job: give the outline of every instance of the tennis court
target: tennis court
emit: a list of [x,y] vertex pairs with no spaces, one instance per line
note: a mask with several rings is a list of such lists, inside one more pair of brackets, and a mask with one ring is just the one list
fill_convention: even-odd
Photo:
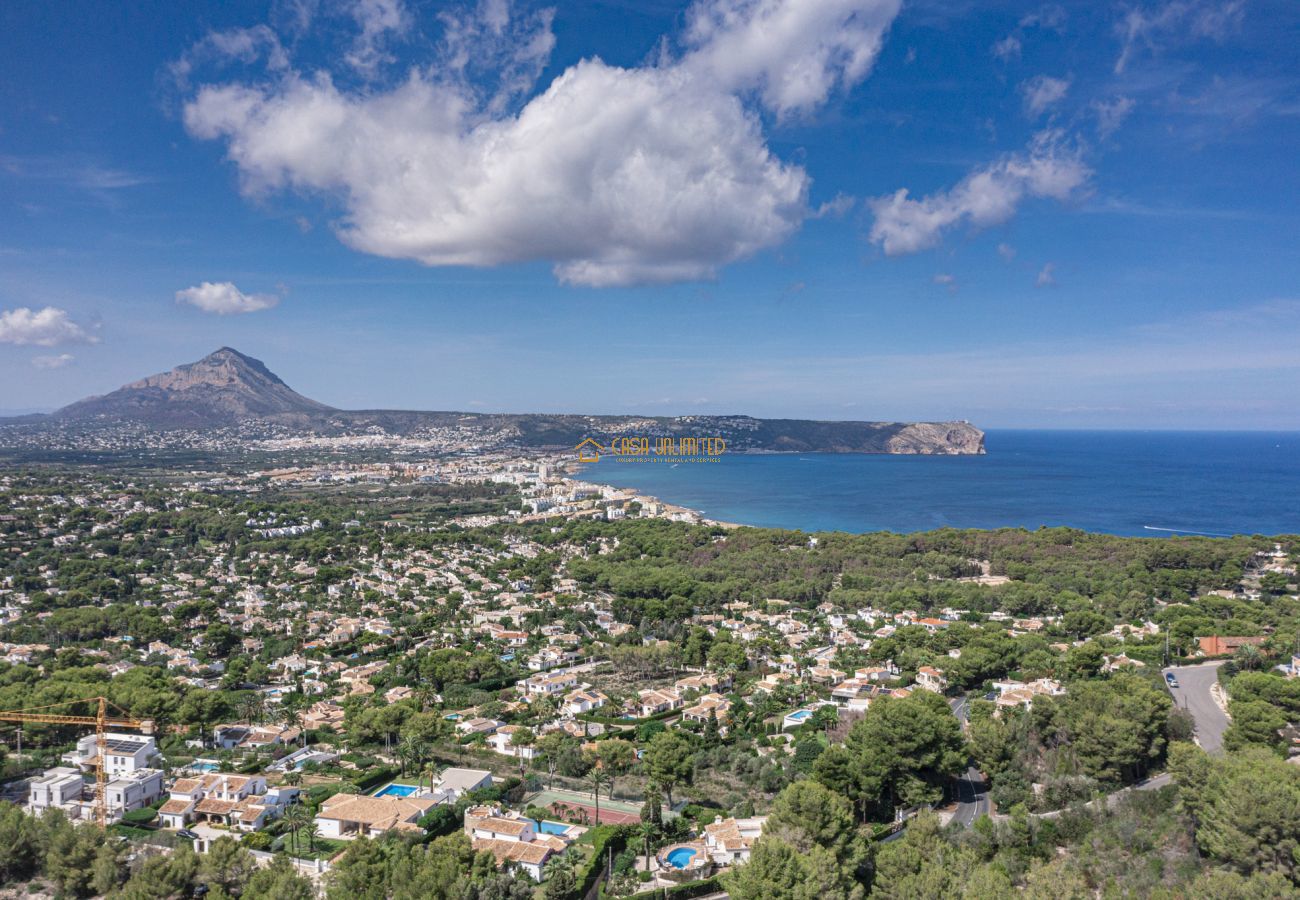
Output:
[[[549,788],[529,797],[526,802],[549,810],[558,821],[568,821],[585,813],[587,824],[596,824],[596,807],[589,794]],[[640,821],[640,804],[602,798],[599,807],[599,824],[626,824]]]
[[584,821],[590,824],[625,824],[636,823],[640,821],[639,815],[610,809],[602,805],[599,810],[599,817],[597,821],[597,810],[593,804],[579,803],[568,800],[553,802],[548,808],[553,815],[560,821],[566,821],[575,818],[582,818],[581,814],[585,813],[586,817]]

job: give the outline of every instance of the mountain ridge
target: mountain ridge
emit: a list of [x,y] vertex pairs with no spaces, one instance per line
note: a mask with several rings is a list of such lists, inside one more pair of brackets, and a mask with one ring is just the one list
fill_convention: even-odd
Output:
[[930,454],[983,454],[984,432],[967,422],[883,422],[764,419],[743,415],[650,416],[390,410],[343,410],[315,401],[293,390],[261,361],[225,346],[203,358],[127,384],[107,394],[85,398],[45,416],[23,416],[22,424],[95,427],[125,422],[158,430],[215,429],[260,424],[326,436],[376,432],[403,435],[434,429],[457,429],[466,441],[483,446],[514,446],[543,449],[572,447],[587,437],[642,436],[721,436],[732,451]]

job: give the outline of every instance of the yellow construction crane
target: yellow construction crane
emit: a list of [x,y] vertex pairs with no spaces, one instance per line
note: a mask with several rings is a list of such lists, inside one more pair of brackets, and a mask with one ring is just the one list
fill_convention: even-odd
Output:
[[[86,725],[95,727],[97,750],[95,760],[96,775],[95,804],[96,822],[102,828],[107,826],[106,763],[107,739],[106,732],[109,727],[138,729],[147,734],[153,734],[153,720],[139,720],[126,716],[108,716],[109,705],[123,713],[127,712],[101,696],[79,700],[74,700],[26,710],[0,711],[0,721],[40,723],[63,725]],[[44,711],[84,703],[96,703],[96,714],[92,716],[63,715]]]

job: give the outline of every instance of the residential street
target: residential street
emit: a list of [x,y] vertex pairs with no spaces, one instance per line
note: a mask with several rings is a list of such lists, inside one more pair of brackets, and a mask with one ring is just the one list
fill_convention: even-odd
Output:
[[1215,701],[1211,693],[1211,687],[1217,682],[1218,669],[1222,661],[1191,666],[1173,667],[1162,671],[1174,674],[1179,684],[1177,688],[1171,686],[1170,690],[1177,705],[1188,710],[1194,718],[1196,740],[1203,749],[1210,753],[1221,752],[1223,734],[1229,723],[1227,716]]
[[991,802],[987,793],[987,784],[978,770],[972,765],[958,781],[959,805],[953,821],[964,827],[969,827],[981,816],[992,812]]

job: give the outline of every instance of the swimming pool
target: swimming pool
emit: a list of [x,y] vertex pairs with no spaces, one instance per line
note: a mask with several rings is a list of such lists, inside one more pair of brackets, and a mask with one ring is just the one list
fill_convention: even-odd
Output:
[[206,760],[196,760],[191,764],[191,768],[197,771],[207,773],[216,772],[219,768],[219,763]]
[[373,795],[375,797],[409,797],[418,792],[418,786],[407,785],[395,783],[390,783]]
[[810,710],[802,709],[789,714],[786,718],[797,721],[802,721],[813,715]]
[[679,847],[672,850],[667,854],[666,859],[669,864],[678,869],[685,869],[691,862],[696,855],[698,851],[694,849],[686,847]]
[[570,826],[560,823],[548,821],[528,820],[533,822],[535,830],[540,834],[559,835],[564,835],[568,833]]

